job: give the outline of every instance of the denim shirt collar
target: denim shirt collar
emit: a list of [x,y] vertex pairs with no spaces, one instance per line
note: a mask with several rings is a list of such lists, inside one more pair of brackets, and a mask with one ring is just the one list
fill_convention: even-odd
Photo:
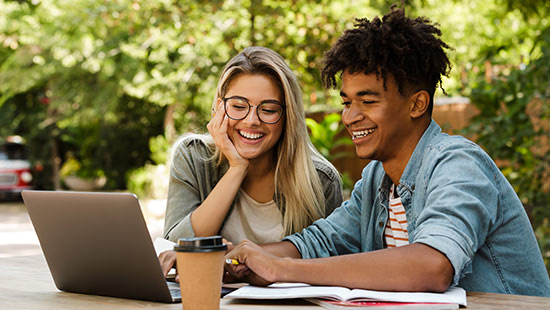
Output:
[[434,137],[441,133],[441,129],[433,119],[432,119],[430,124],[426,130],[417,144],[401,177],[399,186],[397,188],[398,194],[402,197],[407,196],[407,192],[411,193],[414,192],[416,179],[422,164],[422,159],[427,148],[431,142]]
[[[396,188],[398,194],[401,198],[402,202],[406,209],[413,193],[415,189],[416,178],[420,170],[422,163],[422,159],[427,148],[432,141],[433,137],[434,137],[441,133],[441,129],[433,119],[432,119],[430,124],[423,134],[421,138],[417,144],[401,177],[399,184]],[[383,204],[387,204],[389,193],[390,188],[393,183],[390,177],[385,173],[378,189],[378,198]]]

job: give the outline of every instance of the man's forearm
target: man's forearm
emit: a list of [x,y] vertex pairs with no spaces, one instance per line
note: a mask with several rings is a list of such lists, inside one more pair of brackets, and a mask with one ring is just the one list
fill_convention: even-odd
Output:
[[283,259],[278,262],[278,281],[287,282],[301,282],[319,285],[329,285],[368,289],[394,291],[431,291],[438,292],[445,291],[450,285],[453,274],[453,267],[444,254],[430,247],[422,244],[412,244],[407,246],[370,252],[315,259]]
[[298,258],[302,257],[300,253],[296,247],[291,243],[293,242],[285,241],[281,241],[283,242],[270,243],[261,245],[262,248],[272,254],[281,257]]

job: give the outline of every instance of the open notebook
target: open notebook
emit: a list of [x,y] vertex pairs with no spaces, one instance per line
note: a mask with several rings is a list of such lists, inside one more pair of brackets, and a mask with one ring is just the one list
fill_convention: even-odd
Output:
[[267,287],[246,286],[238,289],[223,298],[260,299],[281,299],[304,298],[309,301],[330,309],[337,309],[353,307],[372,307],[380,309],[457,309],[460,305],[467,306],[466,293],[464,289],[457,287],[453,287],[442,293],[416,292],[393,292],[366,290],[332,286],[316,286],[300,283],[275,283]]

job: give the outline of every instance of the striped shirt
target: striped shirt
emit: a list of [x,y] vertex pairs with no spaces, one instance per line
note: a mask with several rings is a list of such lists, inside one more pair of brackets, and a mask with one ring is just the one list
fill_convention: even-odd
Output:
[[388,248],[400,246],[409,244],[407,225],[406,213],[401,201],[401,197],[394,197],[395,185],[390,188],[389,211],[389,216],[388,220],[386,224],[385,233],[385,237],[386,245]]

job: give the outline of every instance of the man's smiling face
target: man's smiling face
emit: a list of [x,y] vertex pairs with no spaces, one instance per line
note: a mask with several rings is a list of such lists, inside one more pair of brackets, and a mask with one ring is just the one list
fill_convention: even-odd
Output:
[[386,90],[381,77],[377,77],[376,73],[366,74],[361,72],[351,73],[346,69],[343,74],[343,81],[341,92],[344,108],[342,114],[342,120],[350,134],[356,147],[357,156],[364,159],[370,159],[384,162],[397,159],[402,148],[406,144],[410,133],[411,124],[409,99],[401,95],[392,76],[388,74],[386,81]]

